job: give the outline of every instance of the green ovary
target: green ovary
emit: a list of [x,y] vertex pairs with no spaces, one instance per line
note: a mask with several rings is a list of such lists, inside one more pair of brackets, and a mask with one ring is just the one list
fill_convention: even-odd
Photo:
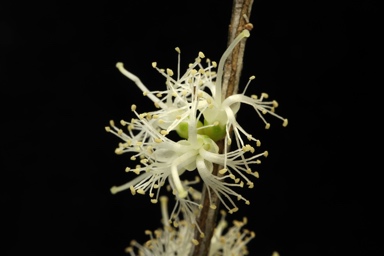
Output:
[[[177,133],[181,138],[188,139],[188,122],[182,122],[177,126],[176,131]],[[198,121],[197,124],[197,128],[198,128],[204,125],[203,124],[201,121]],[[197,134],[202,134],[201,131],[202,130],[198,130]]]
[[[206,135],[211,138],[215,142],[225,138],[226,133],[226,129],[225,125],[223,125],[217,124],[219,125],[207,127],[201,130],[202,132],[202,134]],[[205,119],[204,121],[204,125],[211,125]]]
[[[204,120],[204,124],[200,121],[197,122],[197,128],[199,128],[205,126],[209,126],[198,130],[197,131],[198,134],[207,136],[211,139],[216,142],[226,137],[226,130],[225,125],[220,125],[213,126],[206,120]],[[177,126],[176,131],[177,133],[181,138],[188,139],[188,123],[186,122],[182,122]]]

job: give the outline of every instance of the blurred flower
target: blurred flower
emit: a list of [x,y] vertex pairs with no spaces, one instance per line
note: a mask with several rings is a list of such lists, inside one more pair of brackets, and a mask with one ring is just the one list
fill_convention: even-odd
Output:
[[224,211],[220,211],[222,216],[216,228],[215,228],[213,236],[211,240],[209,256],[222,256],[226,255],[231,256],[237,256],[248,255],[247,244],[255,237],[255,233],[243,228],[247,223],[247,218],[243,218],[243,221],[239,221],[237,220],[233,221],[233,226],[227,229],[228,224],[225,218],[226,215]]
[[187,256],[192,248],[192,243],[197,241],[193,239],[194,234],[193,229],[194,231],[193,225],[187,221],[178,219],[178,217],[172,220],[170,219],[167,206],[168,198],[164,196],[160,197],[160,198],[163,228],[155,230],[154,232],[148,230],[144,232],[151,238],[147,242],[142,245],[135,240],[131,241],[130,246],[124,250],[132,256],[140,255],[141,256],[166,256],[170,255]]
[[[150,240],[142,245],[135,240],[131,241],[130,246],[126,248],[126,252],[133,256],[139,255],[146,256],[162,256],[169,255],[188,256],[193,248],[192,246],[198,244],[198,241],[193,238],[195,225],[192,225],[187,221],[177,218],[173,220],[169,217],[167,205],[168,198],[163,196],[160,197],[162,217],[163,228],[157,230],[153,232],[148,230],[144,232],[150,236]],[[229,227],[227,222],[225,219],[225,212],[221,210],[222,216],[214,232],[211,242],[209,256],[239,256],[248,255],[247,245],[251,239],[255,238],[255,233],[243,228],[247,223],[247,219],[245,218],[241,221],[234,221],[233,226]]]

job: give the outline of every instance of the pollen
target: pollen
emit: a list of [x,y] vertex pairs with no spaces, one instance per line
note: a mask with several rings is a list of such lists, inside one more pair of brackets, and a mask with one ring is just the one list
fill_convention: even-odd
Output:
[[139,194],[145,195],[145,191],[142,189],[138,189],[137,192]]
[[168,75],[171,76],[175,75],[174,74],[174,73],[171,69],[167,68],[166,70]]
[[132,170],[135,174],[139,175],[141,170],[140,166],[137,166],[136,168]]
[[169,133],[169,132],[165,130],[161,130],[160,134],[161,133],[163,135],[168,135]]
[[115,153],[119,155],[123,153],[123,149],[119,148],[116,148],[115,151]]
[[219,173],[222,175],[224,174],[229,170],[225,168],[224,168],[220,170],[219,169]]
[[279,105],[277,101],[275,100],[273,100],[272,103],[274,108],[277,108]]
[[131,187],[129,188],[131,192],[132,195],[135,195],[136,193],[136,191],[133,186],[129,186]]
[[199,243],[196,239],[192,239],[192,243],[197,246]]

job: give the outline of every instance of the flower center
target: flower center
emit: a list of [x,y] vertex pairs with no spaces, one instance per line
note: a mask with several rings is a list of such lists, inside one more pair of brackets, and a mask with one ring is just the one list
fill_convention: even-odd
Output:
[[[225,124],[221,124],[217,121],[211,123],[205,119],[204,120],[204,124],[200,121],[198,121],[196,126],[197,130],[197,134],[201,135],[205,135],[215,142],[216,142],[226,137],[226,128]],[[176,131],[179,136],[184,139],[188,139],[188,123],[186,122],[182,122],[176,127]]]

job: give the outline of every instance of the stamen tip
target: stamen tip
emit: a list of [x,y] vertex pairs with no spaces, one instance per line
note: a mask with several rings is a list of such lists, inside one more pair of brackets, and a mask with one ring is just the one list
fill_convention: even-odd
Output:
[[118,191],[117,187],[115,186],[113,186],[110,190],[110,191],[112,194],[116,194]]
[[248,29],[244,29],[242,32],[244,37],[249,37],[250,35],[250,33]]

